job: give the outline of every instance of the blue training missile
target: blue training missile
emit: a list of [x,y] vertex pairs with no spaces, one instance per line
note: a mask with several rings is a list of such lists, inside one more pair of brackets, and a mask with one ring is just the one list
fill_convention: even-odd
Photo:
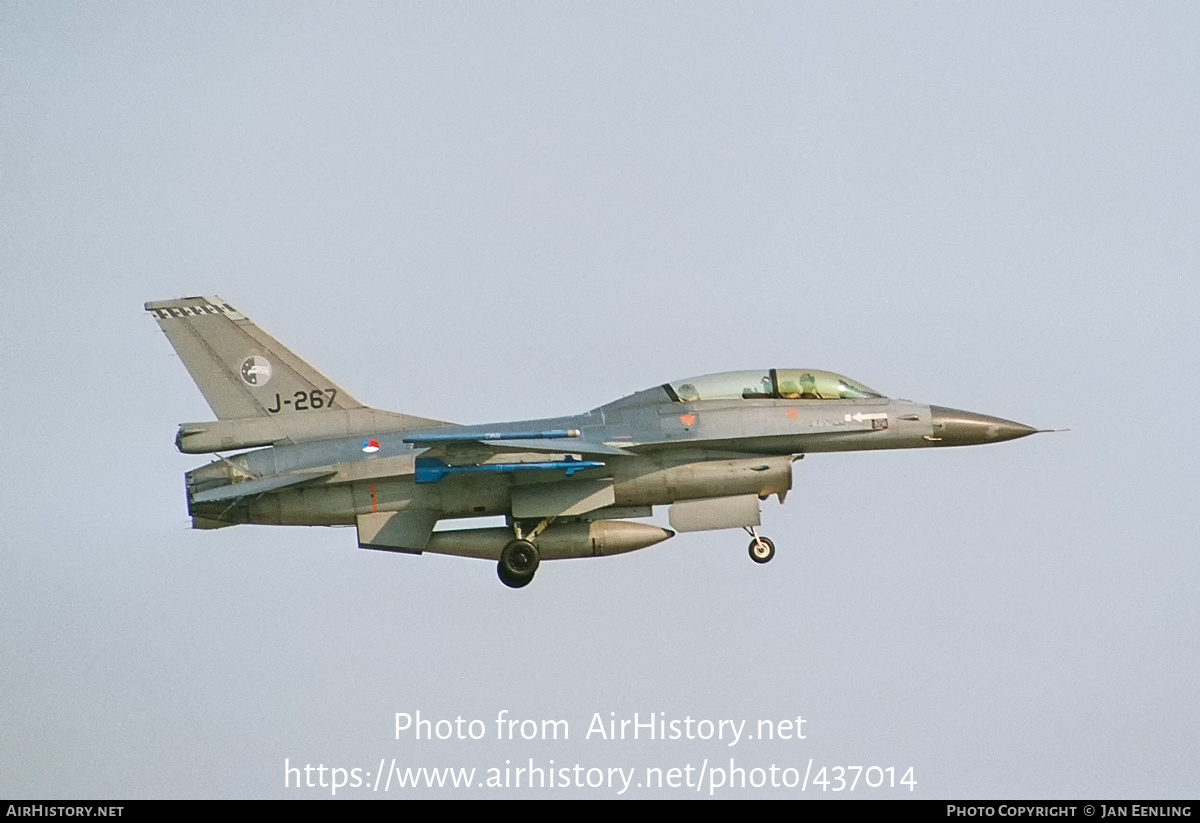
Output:
[[452,466],[437,458],[418,457],[415,462],[415,480],[417,484],[438,483],[450,474],[505,474],[528,471],[541,471],[564,470],[567,477],[584,470],[605,467],[603,462],[574,459],[568,456],[565,460],[555,461],[504,463]]

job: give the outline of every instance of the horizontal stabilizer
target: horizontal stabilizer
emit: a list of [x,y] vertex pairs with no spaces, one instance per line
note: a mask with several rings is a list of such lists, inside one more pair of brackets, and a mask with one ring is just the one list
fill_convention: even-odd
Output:
[[273,491],[334,474],[335,472],[325,470],[320,471],[271,476],[210,489],[193,494],[191,499],[193,503],[211,503],[242,498]]
[[606,464],[596,461],[585,461],[568,457],[567,460],[519,463],[504,463],[452,466],[439,459],[422,457],[415,460],[415,477],[418,484],[438,483],[448,475],[457,474],[504,474],[533,471],[565,470],[566,476],[570,477],[577,472],[595,468],[601,468]]

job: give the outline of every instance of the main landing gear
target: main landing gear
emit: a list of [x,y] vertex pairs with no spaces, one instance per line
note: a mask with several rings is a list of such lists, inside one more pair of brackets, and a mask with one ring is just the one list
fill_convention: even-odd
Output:
[[536,547],[532,542],[522,539],[517,539],[507,544],[502,551],[497,568],[499,579],[507,586],[514,588],[522,588],[531,582],[540,562],[539,554]]
[[515,538],[502,549],[497,568],[497,574],[502,583],[511,588],[522,588],[531,582],[540,563],[540,556],[534,540],[555,520],[554,516],[542,520],[529,534],[523,534],[520,522],[512,520]]
[[775,555],[775,547],[773,543],[769,538],[759,535],[756,527],[746,528],[746,530],[753,538],[749,545],[748,551],[751,559],[758,564],[764,564],[772,560]]

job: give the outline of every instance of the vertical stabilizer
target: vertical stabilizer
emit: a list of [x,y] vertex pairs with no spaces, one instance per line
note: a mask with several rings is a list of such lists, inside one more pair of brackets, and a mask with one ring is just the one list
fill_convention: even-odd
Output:
[[180,299],[146,303],[145,307],[155,318],[219,420],[273,416],[285,411],[349,410],[364,407],[361,403],[254,324],[220,297],[189,297]]

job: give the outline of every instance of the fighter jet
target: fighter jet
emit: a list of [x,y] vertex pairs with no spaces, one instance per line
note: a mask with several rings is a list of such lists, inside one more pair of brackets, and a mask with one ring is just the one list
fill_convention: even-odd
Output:
[[[1038,429],[996,417],[890,398],[845,376],[813,369],[773,368],[717,373],[664,383],[574,416],[481,425],[464,425],[368,408],[218,297],[193,297],[146,303],[218,419],[180,424],[175,444],[183,454],[217,454],[215,461],[186,473],[187,508],[195,529],[213,529],[239,524],[356,526],[359,547],[411,554],[434,553],[494,561],[501,582],[516,589],[529,584],[542,561],[612,555],[649,547],[682,532],[741,528],[750,534],[749,555],[755,563],[767,563],[776,555],[773,541],[759,533],[761,502],[774,494],[781,504],[791,487],[793,463],[809,453],[956,446],[1001,442],[1031,435]],[[439,520],[505,516],[505,527],[437,530]],[[653,517],[654,506],[668,506],[670,530],[635,520]]]

